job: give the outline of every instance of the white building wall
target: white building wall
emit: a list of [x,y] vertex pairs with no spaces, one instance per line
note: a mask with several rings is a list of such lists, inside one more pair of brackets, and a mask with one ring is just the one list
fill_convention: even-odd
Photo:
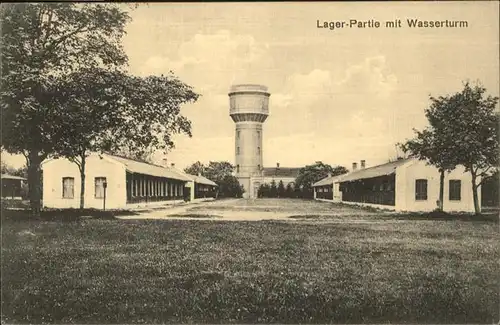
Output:
[[[43,206],[50,208],[79,208],[80,204],[80,192],[81,184],[80,173],[77,165],[66,159],[57,159],[44,162],[42,166],[43,170]],[[126,204],[126,174],[125,167],[121,164],[105,158],[101,159],[96,155],[88,156],[86,161],[85,198],[85,208],[91,208],[102,209],[104,201],[102,198],[95,198],[95,177],[105,177],[108,184],[106,191],[106,209],[116,209],[125,208]],[[63,186],[62,179],[65,177],[74,177],[74,194],[73,198],[63,198]]]
[[333,183],[333,202],[342,202],[342,193],[340,190],[340,183],[336,182],[337,183]]
[[[396,209],[404,211],[430,211],[434,210],[438,207],[440,180],[440,174],[437,168],[426,164],[424,161],[414,161],[398,168],[396,175]],[[450,173],[446,172],[444,182],[444,211],[449,212],[474,212],[474,207],[470,173],[465,173],[465,170],[461,165]],[[415,200],[415,181],[418,179],[427,179],[427,200]],[[461,180],[461,197],[460,201],[449,200],[449,180]],[[479,191],[477,200],[481,200]]]

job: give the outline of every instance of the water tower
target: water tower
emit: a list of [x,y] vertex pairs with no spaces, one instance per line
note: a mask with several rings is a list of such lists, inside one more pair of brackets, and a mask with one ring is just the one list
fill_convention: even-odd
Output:
[[270,94],[266,86],[253,84],[241,84],[232,86],[229,93],[230,105],[230,115],[236,125],[235,132],[235,154],[236,176],[245,190],[244,197],[256,197],[256,189],[253,187],[258,187],[259,184],[252,181],[253,178],[261,176],[263,165],[263,141],[262,126],[268,116],[269,109],[268,107]]

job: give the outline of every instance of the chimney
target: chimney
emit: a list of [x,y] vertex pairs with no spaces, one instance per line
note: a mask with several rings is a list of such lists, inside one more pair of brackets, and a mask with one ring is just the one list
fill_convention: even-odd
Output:
[[357,164],[358,163],[354,162],[352,164],[352,169],[353,171],[357,170]]
[[361,160],[360,163],[360,167],[361,169],[365,168],[365,163],[366,161],[365,160]]
[[174,168],[175,167],[175,163],[171,163],[171,167]]

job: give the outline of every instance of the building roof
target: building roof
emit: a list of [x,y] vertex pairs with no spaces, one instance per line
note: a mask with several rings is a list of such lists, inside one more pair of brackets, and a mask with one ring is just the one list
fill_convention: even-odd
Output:
[[274,177],[291,178],[295,178],[298,176],[299,170],[302,168],[278,167],[280,168],[274,167],[264,167],[262,173],[263,177]]
[[332,185],[335,181],[339,181],[344,177],[348,175],[349,174],[341,174],[343,175],[330,176],[320,180],[312,185],[314,187],[329,185]]
[[216,183],[209,179],[205,177],[200,175],[197,175],[185,174],[189,177],[196,183],[203,184],[207,185],[218,186]]
[[126,166],[126,170],[132,173],[137,173],[154,176],[175,179],[183,181],[191,181],[191,179],[186,175],[172,168],[156,165],[144,162],[123,157],[109,154],[103,154],[108,157],[121,163]]
[[20,180],[26,180],[26,178],[21,177],[13,175],[5,174],[1,174],[1,179],[5,179]]
[[366,168],[359,169],[350,173],[346,175],[339,180],[342,182],[353,181],[361,179],[366,179],[371,178],[388,175],[395,173],[396,168],[406,163],[412,159],[410,158],[406,159],[402,159],[380,165]]

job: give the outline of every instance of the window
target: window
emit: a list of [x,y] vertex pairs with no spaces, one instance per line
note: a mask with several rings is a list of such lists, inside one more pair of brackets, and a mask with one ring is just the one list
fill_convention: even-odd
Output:
[[74,178],[72,177],[65,177],[62,179],[63,191],[63,198],[73,199],[74,197]]
[[261,137],[261,135],[260,131],[257,131],[257,137],[259,141]]
[[427,200],[427,180],[425,179],[417,179],[415,183],[415,200]]
[[239,155],[240,153],[240,147],[237,147],[236,154]]
[[259,163],[258,165],[258,169],[260,172],[261,168],[261,165]]
[[237,139],[240,139],[240,132],[238,129],[237,134]]
[[257,147],[257,152],[259,156],[261,152],[260,147]]
[[95,177],[95,198],[100,199],[104,198],[104,184],[106,181],[106,177]]
[[239,170],[239,165],[237,165],[236,167],[236,171],[238,174]]
[[461,181],[459,180],[450,180],[449,183],[449,201],[454,200],[458,201],[461,200]]

